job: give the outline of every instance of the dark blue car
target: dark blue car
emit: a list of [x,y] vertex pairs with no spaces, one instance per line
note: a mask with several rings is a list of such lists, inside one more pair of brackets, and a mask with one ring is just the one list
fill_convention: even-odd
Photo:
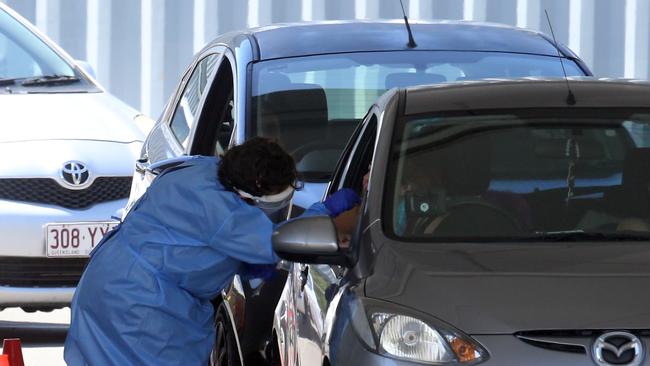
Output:
[[[275,25],[225,34],[212,42],[196,55],[144,144],[136,169],[130,202],[135,202],[158,171],[188,155],[219,155],[231,146],[254,136],[270,137],[280,142],[295,158],[305,188],[294,196],[294,215],[321,198],[344,146],[375,99],[389,89],[414,85],[496,78],[559,76],[563,74],[560,56],[568,75],[590,75],[590,71],[576,55],[563,46],[556,47],[550,37],[537,32],[504,26],[464,22],[415,23],[411,25],[416,46],[409,47],[407,29],[402,21],[368,22],[352,21]],[[221,365],[257,362],[265,359],[264,351],[270,341],[272,313],[287,275],[280,273],[270,281],[245,281],[235,278],[231,289],[215,300],[218,333],[213,363]]]

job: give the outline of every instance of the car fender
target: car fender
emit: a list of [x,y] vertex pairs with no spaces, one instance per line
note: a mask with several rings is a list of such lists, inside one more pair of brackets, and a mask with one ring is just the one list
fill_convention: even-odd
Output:
[[324,332],[323,331],[322,352],[323,356],[329,360],[333,360],[335,355],[335,348],[330,347],[330,342],[334,334],[341,330],[334,327],[337,323],[337,316],[339,316],[339,305],[341,304],[341,300],[343,296],[348,289],[348,284],[339,287],[337,292],[332,299],[327,309],[327,310],[323,326]]
[[289,348],[293,348],[291,338],[292,338],[291,331],[293,314],[292,303],[293,297],[291,283],[291,275],[289,275],[284,287],[280,298],[276,306],[273,318],[272,336],[276,336],[279,354],[281,362],[281,365],[285,366],[290,364],[289,354],[292,350]]
[[234,337],[236,341],[236,345],[241,365],[244,366],[244,361],[242,349],[240,341],[240,334],[244,324],[244,309],[245,297],[242,285],[239,276],[235,276],[230,286],[226,289],[222,290],[221,299],[228,313],[228,317],[230,321],[234,333]]

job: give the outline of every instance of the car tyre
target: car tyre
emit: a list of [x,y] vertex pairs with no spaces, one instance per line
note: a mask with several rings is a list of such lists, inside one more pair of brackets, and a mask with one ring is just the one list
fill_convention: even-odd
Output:
[[225,305],[222,302],[217,309],[215,319],[215,329],[216,333],[214,346],[210,356],[210,366],[240,366],[241,364],[237,348],[235,336],[232,327]]

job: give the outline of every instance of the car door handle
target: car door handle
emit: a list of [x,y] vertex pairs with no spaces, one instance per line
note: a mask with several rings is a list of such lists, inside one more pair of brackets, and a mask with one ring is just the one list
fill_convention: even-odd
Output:
[[145,156],[138,159],[135,164],[135,171],[140,174],[144,175],[146,171],[150,164],[149,165],[149,160],[147,156]]
[[308,278],[309,270],[309,266],[307,265],[302,265],[305,267],[302,267],[299,273],[300,287],[301,291],[303,290],[307,282]]

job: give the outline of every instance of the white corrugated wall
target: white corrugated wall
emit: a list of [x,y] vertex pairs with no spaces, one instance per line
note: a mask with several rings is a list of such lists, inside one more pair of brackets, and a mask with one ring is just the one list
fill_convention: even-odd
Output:
[[[315,20],[401,18],[400,0],[0,0],[13,8],[36,25],[77,59],[87,60],[95,69],[99,81],[110,91],[128,103],[155,118],[195,52],[211,39],[226,31],[280,22]],[[650,51],[650,0],[402,0],[411,19],[460,19],[503,23],[540,30],[550,34],[544,11],[549,12],[558,41],[567,45],[580,55],[598,76],[648,79],[650,71],[649,57]]]

